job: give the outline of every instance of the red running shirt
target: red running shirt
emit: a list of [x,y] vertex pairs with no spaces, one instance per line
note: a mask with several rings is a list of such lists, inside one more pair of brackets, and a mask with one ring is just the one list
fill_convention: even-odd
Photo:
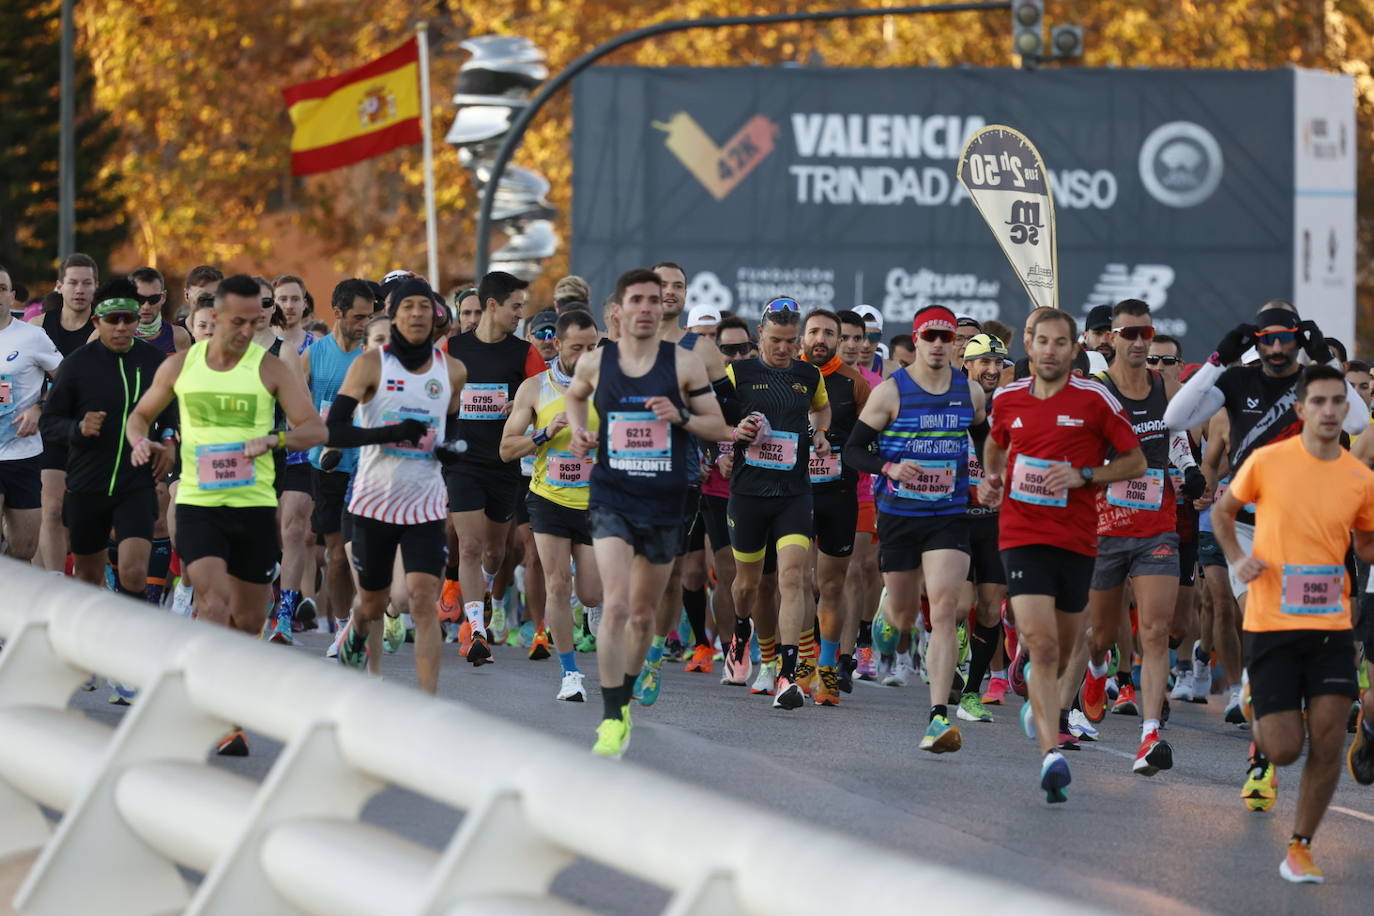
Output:
[[1001,507],[999,547],[1003,550],[1026,545],[1050,545],[1088,556],[1097,556],[1097,487],[1088,486],[1053,492],[1039,485],[1040,476],[1055,464],[1066,463],[1075,468],[1102,466],[1110,451],[1120,455],[1139,447],[1139,441],[1120,404],[1101,383],[1071,375],[1063,389],[1051,398],[1039,399],[1031,393],[1034,377],[1018,380],[995,392],[993,404],[991,438],[1009,452]]

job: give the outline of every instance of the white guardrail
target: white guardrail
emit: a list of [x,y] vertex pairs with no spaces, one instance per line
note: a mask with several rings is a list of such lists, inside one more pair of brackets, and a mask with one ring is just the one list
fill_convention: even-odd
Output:
[[[145,605],[3,558],[0,567],[0,804],[0,861],[42,849],[12,903],[25,916],[87,914],[385,914],[564,914],[589,912],[548,893],[555,876],[580,857],[669,890],[671,916],[847,912],[862,887],[866,910],[909,913],[913,888],[944,888],[929,907],[1024,915],[1073,912],[1075,907],[1003,882],[964,875],[838,835],[826,836],[826,878],[817,874],[808,856],[776,854],[778,837],[813,837],[816,827],[758,811],[736,820],[741,827],[724,835],[710,819],[680,821],[645,844],[642,813],[684,793],[682,784],[622,761],[597,760],[589,752],[454,703],[373,679],[220,628],[152,611]],[[365,802],[389,783],[464,812],[445,848],[438,852],[358,819]],[[261,784],[207,763],[209,751],[231,722],[285,744]],[[137,699],[113,730],[69,706],[70,697],[92,673],[142,688]],[[740,805],[694,787],[708,811]],[[200,883],[187,882],[178,866],[204,874]],[[54,829],[39,806],[63,813]]]

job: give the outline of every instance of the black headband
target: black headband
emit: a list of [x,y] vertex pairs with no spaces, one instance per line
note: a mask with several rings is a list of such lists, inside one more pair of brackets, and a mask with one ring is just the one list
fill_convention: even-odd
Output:
[[1259,329],[1271,326],[1296,329],[1300,324],[1300,317],[1295,313],[1286,309],[1274,308],[1266,308],[1259,312],[1256,323]]

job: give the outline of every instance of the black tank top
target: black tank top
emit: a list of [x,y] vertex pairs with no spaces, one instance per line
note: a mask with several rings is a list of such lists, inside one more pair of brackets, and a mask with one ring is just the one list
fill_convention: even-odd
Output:
[[459,460],[458,465],[477,467],[515,477],[519,477],[519,461],[504,462],[500,459],[499,448],[507,416],[502,408],[513,401],[521,384],[526,378],[530,347],[528,342],[510,334],[497,343],[484,342],[472,331],[450,338],[448,354],[463,362],[468,377],[460,397],[461,435],[469,447]]
[[1134,431],[1139,439],[1148,467],[1154,469],[1167,469],[1171,464],[1169,456],[1170,434],[1163,418],[1168,402],[1162,377],[1156,371],[1150,370],[1151,388],[1146,398],[1139,400],[1129,398],[1123,394],[1108,373],[1099,373],[1095,375],[1121,403]]
[[620,370],[618,342],[604,343],[598,383],[592,400],[599,417],[598,452],[591,476],[590,507],[607,509],[644,524],[663,525],[681,523],[689,480],[688,473],[690,459],[689,436],[680,426],[656,419],[653,413],[644,409],[643,402],[653,396],[665,396],[676,406],[683,407],[676,367],[676,344],[660,340],[657,357],[650,371],[639,377],[628,377]]
[[88,318],[85,324],[74,331],[66,330],[61,323],[61,308],[55,308],[43,315],[42,327],[61,354],[65,357],[88,342],[94,329],[92,321]]

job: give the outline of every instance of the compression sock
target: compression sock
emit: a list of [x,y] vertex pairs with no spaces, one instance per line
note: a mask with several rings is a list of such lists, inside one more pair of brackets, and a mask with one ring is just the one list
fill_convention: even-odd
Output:
[[655,635],[647,652],[646,663],[650,666],[656,668],[660,668],[662,664],[666,642],[666,637]]
[[695,646],[709,646],[710,642],[706,630],[706,588],[688,589],[684,587],[682,592],[684,608],[695,639]]
[[872,647],[872,622],[860,620],[858,624],[858,629],[856,643],[856,647]]
[[460,580],[460,565],[456,563],[445,567],[444,580],[456,582]]
[[166,538],[154,538],[148,563],[147,584],[144,595],[145,600],[152,604],[160,604],[164,595],[172,553],[171,542]]
[[825,640],[823,637],[820,642],[819,660],[818,664],[822,667],[835,667],[837,658],[839,645],[837,641]]
[[765,637],[760,635],[758,639],[760,651],[761,660],[763,664],[769,664],[777,659],[777,650],[776,635],[769,636]]
[[798,646],[792,645],[781,645],[781,654],[782,664],[780,675],[790,679],[795,678],[795,671],[799,654]]
[[983,679],[995,651],[1001,631],[1000,621],[991,627],[975,625],[972,633],[970,666],[964,690],[965,693],[979,693]]
[[811,659],[816,659],[818,650],[816,642],[814,625],[809,625],[801,632],[798,647],[799,657]]
[[571,651],[564,653],[558,653],[558,657],[562,670],[563,674],[573,673],[579,671],[576,661],[576,655],[575,651]]
[[628,695],[623,686],[606,686],[602,685],[603,705],[603,718],[607,719],[622,720],[623,716],[622,710],[626,703],[625,699]]

